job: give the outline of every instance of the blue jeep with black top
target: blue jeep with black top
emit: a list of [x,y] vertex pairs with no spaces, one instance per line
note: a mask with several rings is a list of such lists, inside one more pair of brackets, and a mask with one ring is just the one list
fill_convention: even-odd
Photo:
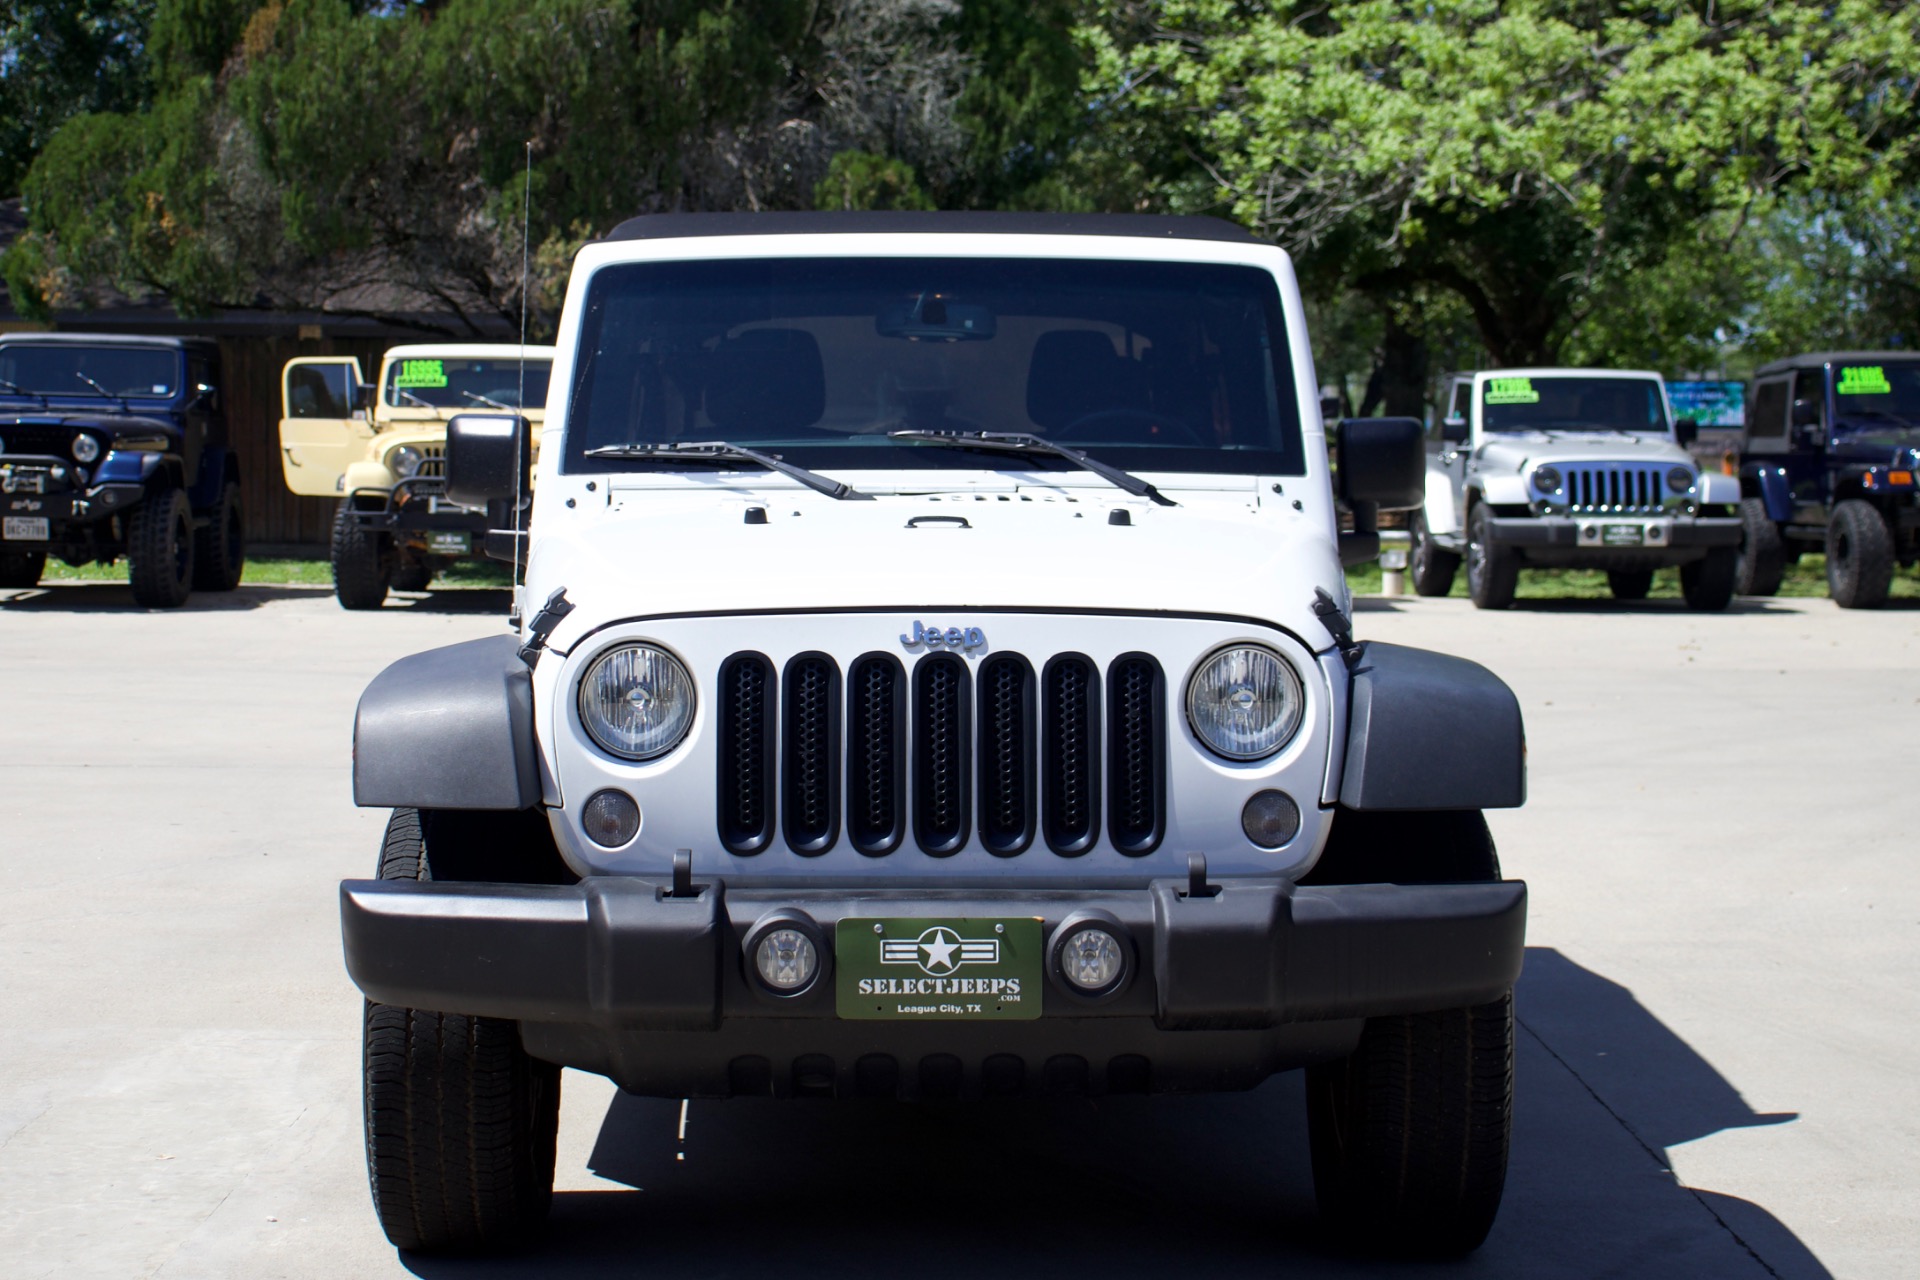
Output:
[[218,346],[200,339],[109,335],[13,334],[0,340],[0,588],[34,587],[50,555],[72,566],[127,559],[132,596],[143,607],[178,607],[193,590],[228,591],[239,585],[245,555],[239,468],[220,403]]
[[1778,591],[1786,566],[1808,551],[1825,551],[1830,596],[1843,608],[1879,606],[1889,595],[1896,564],[1910,567],[1920,555],[1920,352],[1813,352],[1761,366],[1749,396],[1740,471],[1743,536],[1735,587],[1741,595],[1770,595]]

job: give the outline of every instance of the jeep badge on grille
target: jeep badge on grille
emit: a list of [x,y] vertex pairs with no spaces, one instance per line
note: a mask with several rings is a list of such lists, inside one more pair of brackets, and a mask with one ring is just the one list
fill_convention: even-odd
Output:
[[916,620],[911,635],[903,633],[898,637],[903,646],[911,650],[924,645],[930,650],[945,649],[970,653],[985,647],[986,641],[983,630],[978,627],[950,627],[943,630],[936,626],[927,626]]

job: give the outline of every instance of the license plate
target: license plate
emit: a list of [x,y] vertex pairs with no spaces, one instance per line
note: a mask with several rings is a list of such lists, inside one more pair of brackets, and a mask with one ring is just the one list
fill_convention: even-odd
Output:
[[1643,525],[1628,523],[1622,524],[1607,524],[1602,527],[1602,542],[1609,546],[1639,546],[1643,544],[1645,530]]
[[843,1019],[946,1021],[1036,1019],[1041,1015],[1042,951],[1041,922],[1035,918],[858,918],[838,922],[835,949],[837,1013]]
[[471,535],[464,532],[429,532],[427,546],[429,553],[443,555],[468,555],[471,549]]
[[5,540],[48,541],[50,536],[50,523],[47,517],[12,517],[4,517],[3,527],[0,531]]

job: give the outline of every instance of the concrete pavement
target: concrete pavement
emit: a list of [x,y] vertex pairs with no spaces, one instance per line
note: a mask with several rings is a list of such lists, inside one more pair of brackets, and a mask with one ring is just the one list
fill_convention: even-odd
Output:
[[[554,1229],[542,1251],[502,1263],[401,1258],[380,1237],[366,1194],[358,1101],[358,1000],[339,964],[334,882],[370,872],[384,815],[352,808],[347,770],[352,706],[368,679],[397,655],[498,630],[505,596],[489,591],[398,597],[377,616],[344,614],[324,589],[249,588],[168,614],[133,609],[124,587],[97,584],[0,595],[0,1146],[0,1273],[10,1277],[464,1275],[1027,1274],[1086,1268],[1118,1274],[1431,1274],[1340,1258],[1316,1240],[1297,1076],[1245,1096],[926,1108],[847,1103],[692,1103],[646,1100],[567,1072]],[[1516,1148],[1505,1208],[1486,1248],[1448,1273],[1476,1276],[1908,1276],[1920,1268],[1920,1033],[1920,872],[1912,855],[1914,751],[1920,719],[1920,609],[1844,614],[1825,600],[1748,602],[1707,617],[1668,602],[1535,604],[1488,616],[1457,600],[1364,601],[1358,633],[1482,660],[1514,685],[1529,721],[1532,796],[1527,808],[1491,817],[1507,870],[1533,884],[1529,963],[1521,986]]]

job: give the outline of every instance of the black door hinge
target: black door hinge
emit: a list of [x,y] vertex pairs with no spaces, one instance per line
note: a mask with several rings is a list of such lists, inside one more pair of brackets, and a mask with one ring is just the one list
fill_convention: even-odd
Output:
[[562,587],[554,591],[534,616],[528,626],[529,638],[518,651],[518,656],[530,669],[536,666],[541,651],[545,649],[548,636],[576,607],[566,599],[566,589]]
[[1329,633],[1348,665],[1352,665],[1358,658],[1359,648],[1354,639],[1349,619],[1329,593],[1323,588],[1316,588],[1313,612]]

